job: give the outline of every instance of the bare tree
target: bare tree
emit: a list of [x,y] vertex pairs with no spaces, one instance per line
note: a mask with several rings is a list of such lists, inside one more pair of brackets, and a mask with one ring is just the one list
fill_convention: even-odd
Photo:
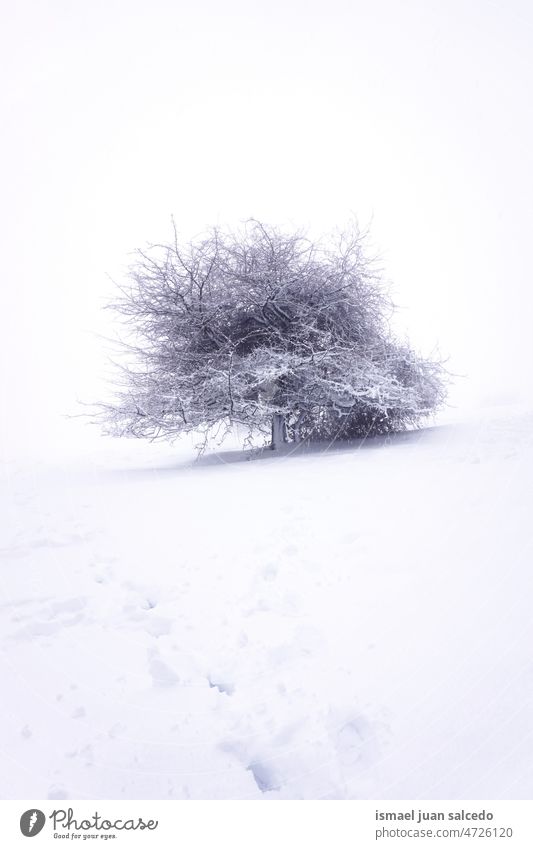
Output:
[[354,225],[323,243],[312,242],[303,233],[285,234],[252,218],[239,233],[214,229],[205,236],[182,246],[175,230],[173,241],[140,251],[118,298],[111,304],[127,325],[122,349],[126,352],[115,402],[101,406],[108,431],[115,434],[171,440],[182,433],[244,424],[250,431],[270,434],[272,449],[289,440],[347,437],[384,433],[416,425],[436,408],[445,398],[444,370],[440,362],[421,358],[407,345],[396,342],[387,325],[393,308],[374,265],[363,252],[364,237]]

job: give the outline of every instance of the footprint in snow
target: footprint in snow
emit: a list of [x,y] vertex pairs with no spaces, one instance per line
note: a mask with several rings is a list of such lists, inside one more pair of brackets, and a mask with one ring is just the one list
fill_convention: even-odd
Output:
[[247,770],[251,772],[257,786],[262,793],[279,790],[282,784],[277,779],[273,771],[267,764],[260,762],[254,762],[247,767]]
[[262,571],[262,576],[264,580],[270,582],[275,580],[277,576],[278,572],[278,568],[274,564],[270,563],[265,566]]
[[234,756],[247,771],[250,772],[259,790],[263,793],[280,790],[282,782],[272,766],[267,759],[262,759],[252,755],[247,746],[241,740],[226,740],[220,746],[221,750]]
[[160,657],[156,649],[149,649],[147,653],[148,657],[148,670],[153,682],[154,686],[159,687],[169,687],[173,686],[179,682],[179,677]]
[[231,696],[235,691],[235,685],[227,680],[223,680],[218,677],[208,676],[207,680],[210,688],[215,688],[221,693]]
[[47,799],[54,800],[69,799],[70,797],[67,790],[60,786],[52,786],[49,790],[47,795]]
[[376,727],[375,723],[369,722],[363,715],[358,715],[343,722],[334,733],[334,743],[338,756],[339,765],[349,772],[354,771],[365,771],[372,767],[379,759],[380,749]]
[[37,636],[51,636],[66,627],[72,627],[85,619],[83,610],[87,604],[87,598],[79,597],[51,604],[39,610],[34,614],[18,618],[16,621],[26,621],[25,626],[13,634],[12,638],[16,640],[26,639]]
[[[56,620],[59,615],[80,612],[87,604],[87,598],[83,597],[75,597],[64,601],[54,602],[41,607],[33,613],[28,613],[20,614],[13,618],[12,621],[22,622],[27,621],[35,622],[36,619],[42,621]],[[36,603],[50,600],[45,598],[41,598],[34,601],[20,602],[11,606],[30,606]]]

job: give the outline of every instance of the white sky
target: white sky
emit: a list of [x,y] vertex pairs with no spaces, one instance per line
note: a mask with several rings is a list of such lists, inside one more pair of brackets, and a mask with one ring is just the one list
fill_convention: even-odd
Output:
[[4,281],[1,323],[5,441],[33,441],[42,428],[54,429],[57,414],[73,410],[74,397],[98,397],[98,376],[102,370],[102,345],[90,333],[102,327],[101,304],[112,288],[106,274],[119,275],[134,247],[169,237],[171,213],[187,236],[217,222],[231,224],[253,215],[275,224],[307,225],[317,233],[343,222],[354,212],[364,224],[372,217],[373,243],[379,247],[412,343],[427,353],[437,341],[455,369],[469,375],[454,397],[481,401],[531,391],[531,235],[533,231],[532,5],[524,0],[305,0],[174,2],[167,0],[21,0],[3,4],[1,44],[3,133],[0,143],[3,200],[0,225]]

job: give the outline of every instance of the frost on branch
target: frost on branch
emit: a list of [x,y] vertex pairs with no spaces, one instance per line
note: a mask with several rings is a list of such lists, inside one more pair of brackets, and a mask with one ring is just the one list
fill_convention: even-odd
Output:
[[108,433],[169,440],[186,431],[208,432],[238,424],[272,437],[272,448],[284,440],[325,439],[381,434],[417,425],[443,402],[446,393],[442,363],[422,358],[392,337],[387,323],[393,309],[377,273],[363,251],[363,238],[355,226],[324,244],[314,243],[301,234],[286,234],[252,219],[239,234],[216,229],[188,245],[179,244],[176,232],[173,241],[138,252],[127,282],[113,305],[126,324],[120,380],[114,403],[101,406]]

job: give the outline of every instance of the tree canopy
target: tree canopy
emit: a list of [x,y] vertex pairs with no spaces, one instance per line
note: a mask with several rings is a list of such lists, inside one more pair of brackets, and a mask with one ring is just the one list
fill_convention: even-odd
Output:
[[410,346],[395,339],[388,324],[394,308],[376,267],[365,252],[365,239],[355,225],[319,243],[300,232],[288,234],[253,219],[237,232],[216,228],[189,243],[181,244],[175,231],[172,241],[138,251],[126,282],[112,305],[127,325],[122,347],[125,352],[115,402],[103,406],[108,431],[115,434],[171,440],[186,431],[206,431],[239,423],[254,432],[272,435],[274,448],[281,440],[324,439],[381,434],[417,425],[443,402],[446,393],[442,362],[421,357]]

